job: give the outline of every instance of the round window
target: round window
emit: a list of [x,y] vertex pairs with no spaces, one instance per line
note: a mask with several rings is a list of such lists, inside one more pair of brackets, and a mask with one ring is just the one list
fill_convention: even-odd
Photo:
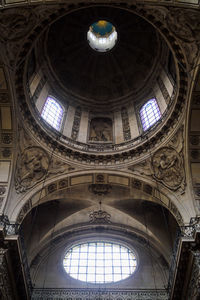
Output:
[[91,25],[87,34],[87,38],[90,46],[95,50],[101,52],[105,52],[110,50],[115,46],[117,39],[117,33],[114,26],[109,22],[104,20],[99,20]]
[[105,283],[110,283],[119,281],[129,277],[129,276],[133,274],[137,266],[137,262],[135,253],[128,248],[122,245],[114,243],[104,242],[96,241],[98,242],[91,242],[75,245],[67,251],[63,261],[63,265],[66,272],[72,277],[79,280],[92,283],[96,283],[100,284]]

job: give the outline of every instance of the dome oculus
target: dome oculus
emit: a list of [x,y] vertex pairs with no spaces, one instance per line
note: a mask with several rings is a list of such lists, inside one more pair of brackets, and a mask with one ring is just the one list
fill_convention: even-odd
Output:
[[75,279],[81,280],[86,282],[99,284],[116,282],[124,279],[128,277],[135,272],[137,266],[137,262],[136,257],[133,251],[126,247],[122,245],[113,243],[105,242],[101,242],[90,242],[76,245],[69,249],[66,254],[63,261],[63,265],[65,270],[69,275]]
[[93,49],[100,52],[105,52],[110,50],[115,46],[117,39],[117,33],[115,28],[110,22],[103,20],[99,20],[91,25],[87,34],[87,38],[90,46]]

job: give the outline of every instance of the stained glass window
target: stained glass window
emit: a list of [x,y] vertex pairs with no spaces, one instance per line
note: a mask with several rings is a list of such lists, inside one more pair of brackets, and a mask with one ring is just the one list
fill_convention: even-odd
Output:
[[146,130],[158,121],[161,117],[161,113],[156,100],[155,98],[148,100],[142,107],[140,111],[140,115],[142,124],[144,131]]
[[58,130],[60,130],[63,114],[63,110],[60,104],[54,99],[50,97],[48,97],[45,103],[41,114],[42,118],[54,128]]
[[63,261],[63,265],[66,272],[72,277],[79,280],[92,283],[100,284],[105,283],[109,283],[119,281],[125,279],[135,272],[137,266],[137,262],[136,257],[133,251],[126,247],[122,245],[113,243],[105,242],[101,242],[90,242],[73,246],[66,254]]

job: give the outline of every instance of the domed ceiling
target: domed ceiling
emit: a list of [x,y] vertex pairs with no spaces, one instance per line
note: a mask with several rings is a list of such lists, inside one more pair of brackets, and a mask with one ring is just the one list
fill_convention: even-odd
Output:
[[[47,97],[55,98],[62,106],[64,113],[60,130],[62,147],[69,147],[83,153],[108,153],[108,160],[110,153],[118,153],[127,149],[138,148],[141,143],[146,148],[143,137],[145,133],[139,113],[141,106],[150,99],[156,98],[161,112],[162,122],[154,123],[149,132],[151,137],[156,133],[156,138],[159,138],[157,125],[163,128],[172,110],[172,103],[176,103],[178,93],[176,81],[176,71],[174,57],[163,37],[153,25],[138,15],[134,11],[109,5],[96,5],[88,7],[81,7],[68,11],[63,8],[50,16],[51,23],[47,26],[41,26],[40,34],[35,33],[36,38],[32,48],[28,53],[24,70],[26,74],[27,83],[24,87],[29,108],[35,120],[42,125],[41,132],[47,138],[56,136],[57,130],[41,115]],[[94,32],[97,39],[109,38],[110,33],[117,33],[117,40],[112,47],[103,52],[94,49],[88,40],[88,33]],[[108,24],[112,29],[108,28],[104,31],[94,30],[94,24]],[[132,157],[132,152],[126,155]]]
[[[159,38],[153,26],[149,26],[147,22],[140,17],[125,10],[104,6],[97,6],[78,10],[72,13],[66,15],[52,24],[47,35],[46,50],[45,56],[48,57],[48,62],[51,75],[53,78],[69,96],[74,97],[79,104],[83,105],[111,109],[112,105],[126,101],[128,96],[132,96],[132,100],[134,100],[134,95],[138,95],[150,81],[161,52]],[[91,25],[99,20],[106,20],[110,22],[115,26],[118,38],[116,44],[112,50],[102,53],[100,53],[91,48],[87,40],[87,33]]]

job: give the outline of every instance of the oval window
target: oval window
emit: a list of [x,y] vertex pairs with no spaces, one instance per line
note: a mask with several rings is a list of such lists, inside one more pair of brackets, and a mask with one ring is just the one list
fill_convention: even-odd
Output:
[[66,272],[72,277],[79,280],[92,283],[107,283],[116,282],[124,279],[130,276],[136,270],[137,264],[136,256],[133,251],[126,247],[122,245],[113,243],[105,242],[101,242],[90,242],[76,245],[69,249],[65,255],[63,262],[63,265]]

